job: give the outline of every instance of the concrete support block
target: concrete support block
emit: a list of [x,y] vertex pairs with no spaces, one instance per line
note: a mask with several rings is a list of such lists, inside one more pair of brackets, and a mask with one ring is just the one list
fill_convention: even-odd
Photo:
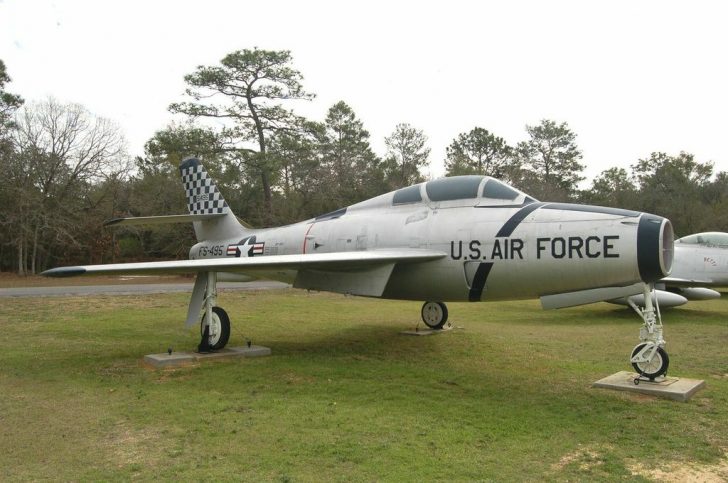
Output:
[[621,371],[593,383],[593,387],[617,390],[650,395],[667,398],[683,402],[687,401],[698,391],[705,387],[705,381],[685,378],[673,377],[658,378],[653,382],[642,380],[636,385],[634,382],[638,375],[637,373]]
[[271,355],[271,349],[263,346],[252,345],[250,346],[225,348],[219,351],[204,354],[192,352],[179,352],[152,354],[144,356],[144,363],[156,368],[161,368],[178,367],[197,362],[209,360],[222,360],[246,357],[259,357]]

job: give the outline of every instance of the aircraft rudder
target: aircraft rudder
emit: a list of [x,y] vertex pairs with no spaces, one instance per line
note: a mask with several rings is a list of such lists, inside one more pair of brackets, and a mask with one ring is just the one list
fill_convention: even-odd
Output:
[[187,197],[188,207],[190,214],[221,214],[230,211],[227,203],[204,167],[197,158],[192,157],[184,159],[179,167]]
[[190,215],[220,215],[219,218],[194,222],[195,231],[198,241],[218,239],[234,238],[248,231],[240,224],[222,195],[213,179],[209,175],[203,164],[195,157],[187,157],[180,163],[179,168],[187,200],[188,208]]

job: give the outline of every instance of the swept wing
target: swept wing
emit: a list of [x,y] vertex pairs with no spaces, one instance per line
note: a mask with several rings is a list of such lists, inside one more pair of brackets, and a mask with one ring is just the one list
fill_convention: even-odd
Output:
[[167,261],[60,267],[43,272],[42,275],[53,277],[66,277],[84,275],[158,274],[208,272],[228,272],[251,273],[273,270],[307,270],[344,271],[359,270],[388,264],[422,262],[439,259],[446,256],[444,252],[420,249],[358,251],[316,254],[302,254],[254,257],[246,258],[222,258],[195,260]]

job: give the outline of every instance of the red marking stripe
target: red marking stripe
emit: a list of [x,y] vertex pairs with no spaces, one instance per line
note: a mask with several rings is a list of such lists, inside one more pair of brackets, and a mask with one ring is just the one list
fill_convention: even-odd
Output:
[[308,235],[315,223],[312,223],[309,227],[304,236],[302,252],[304,254],[306,254],[306,244]]

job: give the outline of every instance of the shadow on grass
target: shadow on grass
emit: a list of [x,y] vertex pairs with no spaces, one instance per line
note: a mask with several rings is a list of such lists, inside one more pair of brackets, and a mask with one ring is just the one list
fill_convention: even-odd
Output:
[[328,357],[337,356],[360,357],[370,357],[375,356],[382,359],[403,360],[426,360],[442,347],[441,341],[434,340],[456,335],[450,332],[428,336],[407,336],[399,333],[410,328],[398,327],[385,327],[381,325],[367,324],[351,325],[342,328],[315,335],[307,334],[301,337],[295,334],[290,337],[283,337],[279,335],[269,335],[264,342],[275,348],[276,355],[297,355],[304,354]]

